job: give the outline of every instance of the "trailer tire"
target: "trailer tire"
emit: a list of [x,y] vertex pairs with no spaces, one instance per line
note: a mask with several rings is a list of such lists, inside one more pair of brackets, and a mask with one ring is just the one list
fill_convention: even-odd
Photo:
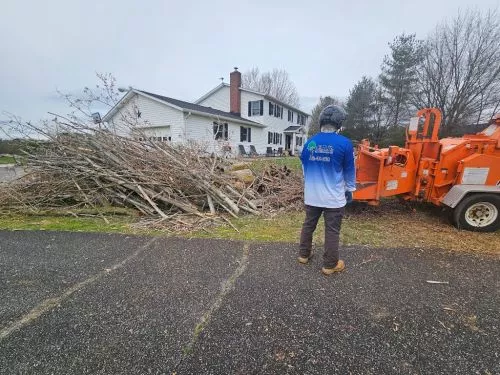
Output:
[[464,198],[455,208],[453,212],[454,225],[459,229],[463,229],[471,231],[488,232],[493,232],[500,228],[500,195],[492,194],[479,193],[477,194],[472,194]]

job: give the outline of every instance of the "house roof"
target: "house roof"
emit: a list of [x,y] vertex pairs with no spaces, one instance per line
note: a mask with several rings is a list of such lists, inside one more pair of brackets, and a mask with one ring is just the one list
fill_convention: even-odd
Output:
[[303,129],[303,126],[299,126],[301,125],[297,126],[290,126],[285,129],[284,128],[284,132],[297,132],[302,129]]
[[265,125],[246,119],[232,113],[226,112],[209,107],[207,107],[192,103],[156,94],[141,90],[132,89],[104,116],[103,121],[108,121],[118,110],[123,102],[130,98],[133,94],[133,93],[149,97],[185,112],[192,112],[210,117],[216,117],[241,123],[249,124],[255,126],[262,127],[266,127]]
[[[240,91],[244,91],[263,96],[267,100],[271,101],[300,113],[306,116],[310,116],[311,115],[301,110],[281,101],[269,95],[260,92],[245,88],[240,87]],[[230,85],[226,83],[221,83],[213,89],[195,101],[196,104],[201,102],[216,92],[220,89],[224,87],[230,87]]]

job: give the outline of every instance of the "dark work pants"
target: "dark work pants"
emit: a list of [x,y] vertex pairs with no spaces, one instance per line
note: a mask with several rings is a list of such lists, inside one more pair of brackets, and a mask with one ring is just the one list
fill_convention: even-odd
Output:
[[323,266],[326,268],[332,268],[336,266],[339,259],[339,237],[342,219],[344,214],[344,207],[338,208],[325,208],[305,205],[306,217],[302,227],[300,242],[300,256],[307,257],[310,255],[312,248],[312,242],[313,234],[316,228],[318,221],[323,213],[325,227],[324,251],[323,258]]

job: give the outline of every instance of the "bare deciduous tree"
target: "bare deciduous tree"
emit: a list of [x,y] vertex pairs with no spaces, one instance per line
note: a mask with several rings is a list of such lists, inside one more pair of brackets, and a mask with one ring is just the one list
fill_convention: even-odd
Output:
[[280,101],[295,107],[298,107],[299,103],[299,96],[296,88],[294,84],[290,79],[288,72],[282,69],[274,69],[273,71],[261,73],[257,66],[248,71],[242,75],[242,87],[272,96]]
[[453,21],[441,24],[436,29],[429,37],[425,44],[422,62],[418,70],[418,78],[417,89],[413,97],[413,104],[417,107],[439,107],[443,114],[443,133],[449,133],[455,127],[471,122],[476,123],[489,119],[500,104],[500,24],[497,11],[489,11],[485,13],[478,11],[469,11],[458,15]]

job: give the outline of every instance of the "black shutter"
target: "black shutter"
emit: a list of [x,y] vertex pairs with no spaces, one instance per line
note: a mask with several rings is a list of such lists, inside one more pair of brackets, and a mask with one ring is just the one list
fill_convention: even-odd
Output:
[[[247,128],[247,141],[250,142],[251,142],[251,128],[249,128],[251,127]],[[262,111],[262,106],[261,108],[261,113]]]
[[248,116],[251,117],[251,103],[249,100],[248,105]]
[[264,105],[264,100],[260,100],[260,115],[263,115]]
[[297,118],[297,124],[299,124],[300,113],[299,115],[298,113]]
[[268,144],[271,144],[272,142],[272,133],[270,132],[268,132]]
[[281,120],[283,118],[283,114],[284,110],[282,106],[281,108]]
[[244,127],[240,126],[240,142],[243,142],[244,140],[244,129],[245,131]]
[[273,113],[273,103],[269,102],[269,115],[272,115]]
[[280,145],[282,145],[282,134],[280,134]]

